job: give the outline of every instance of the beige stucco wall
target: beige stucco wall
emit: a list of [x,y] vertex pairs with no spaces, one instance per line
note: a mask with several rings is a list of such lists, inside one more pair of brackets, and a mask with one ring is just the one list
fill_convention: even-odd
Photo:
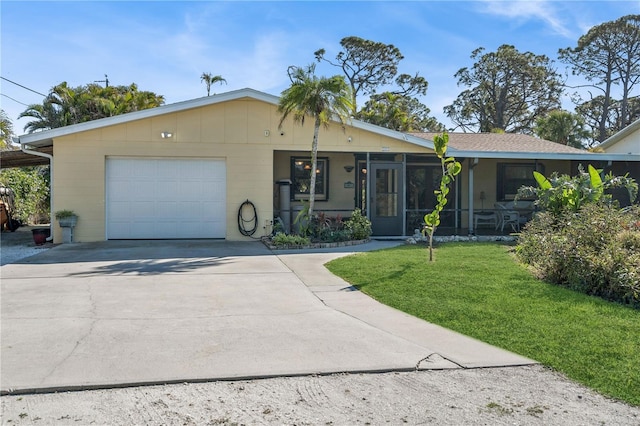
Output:
[[[329,194],[328,200],[316,200],[315,205],[315,210],[330,212],[336,210],[353,210],[355,207],[356,173],[355,167],[351,172],[347,172],[343,167],[347,165],[355,166],[355,159],[353,153],[320,152],[319,157],[323,157],[328,159],[329,165],[328,184]],[[290,179],[290,161],[291,157],[310,157],[309,151],[276,151],[274,154],[274,182],[284,179]],[[278,190],[280,186],[274,185],[275,203],[275,210],[279,208]],[[345,188],[346,182],[353,183],[353,188]],[[291,206],[296,206],[302,203],[293,201]],[[346,213],[341,213],[344,217]]]
[[[237,230],[237,211],[241,203],[248,199],[256,205],[259,221],[259,232],[273,216],[274,182],[281,178],[289,178],[288,156],[274,155],[274,151],[290,151],[309,152],[313,133],[313,123],[309,121],[302,126],[288,119],[279,131],[280,116],[274,105],[251,99],[242,99],[78,133],[54,139],[53,211],[70,208],[80,216],[74,232],[74,240],[80,242],[105,240],[105,166],[107,157],[206,158],[225,159],[227,170],[227,240],[246,240]],[[332,152],[330,181],[331,197],[326,206],[343,206],[344,201],[353,203],[353,196],[339,190],[347,179],[353,181],[355,172],[347,174],[342,167],[346,164],[353,164],[353,151],[428,152],[425,148],[359,129],[332,124],[329,128],[320,128],[320,151]],[[61,241],[61,229],[56,225],[54,229],[54,241]],[[284,172],[274,175],[274,158],[278,162],[276,170],[284,163]],[[162,139],[160,134],[165,131],[173,132],[173,138]]]
[[640,154],[640,131],[635,131],[620,140],[614,144],[604,149],[608,153],[635,154]]
[[[497,197],[497,184],[498,164],[503,163],[516,164],[521,163],[532,164],[533,160],[501,159],[479,159],[478,163],[473,170],[473,206],[474,210],[480,210],[483,208],[487,210],[494,208],[494,203],[498,202]],[[469,171],[470,165],[469,158],[462,162],[463,169],[460,176],[461,194],[463,194],[460,201],[460,205],[463,210],[461,224],[462,229],[466,229],[468,224],[469,192]],[[544,165],[544,174],[547,176],[554,172],[561,174],[571,174],[571,163],[568,161],[550,160],[539,160],[538,163]],[[485,201],[481,200],[481,192],[485,192]]]

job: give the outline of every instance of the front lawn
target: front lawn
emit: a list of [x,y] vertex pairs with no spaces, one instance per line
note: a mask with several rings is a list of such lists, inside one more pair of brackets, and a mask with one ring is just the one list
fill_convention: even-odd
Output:
[[640,311],[539,281],[514,259],[507,246],[493,243],[450,243],[438,247],[435,253],[435,262],[429,263],[425,246],[404,246],[375,252],[363,253],[335,260],[327,264],[328,269],[379,301],[410,314],[533,359],[564,373],[569,377],[604,394],[640,406]]

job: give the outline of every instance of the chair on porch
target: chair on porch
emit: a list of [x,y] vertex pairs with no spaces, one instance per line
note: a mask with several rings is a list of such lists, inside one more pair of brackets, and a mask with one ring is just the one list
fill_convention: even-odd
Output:
[[495,203],[494,206],[495,207],[498,219],[496,226],[496,231],[499,227],[503,233],[505,225],[510,225],[514,232],[520,232],[520,213],[514,210],[510,210],[504,205],[499,203]]

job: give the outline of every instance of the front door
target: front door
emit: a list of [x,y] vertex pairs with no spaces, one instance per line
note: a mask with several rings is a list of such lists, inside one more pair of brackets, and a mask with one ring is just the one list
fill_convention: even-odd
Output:
[[398,236],[403,235],[403,198],[404,190],[403,186],[402,163],[371,163],[370,184],[370,217],[372,224],[372,234],[375,236]]

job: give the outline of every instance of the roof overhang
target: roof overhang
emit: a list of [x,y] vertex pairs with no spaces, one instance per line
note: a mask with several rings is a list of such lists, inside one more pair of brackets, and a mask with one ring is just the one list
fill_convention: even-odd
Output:
[[[94,130],[105,127],[187,110],[200,107],[246,98],[262,101],[274,105],[279,105],[279,97],[252,89],[247,88],[171,104],[149,109],[58,128],[19,136],[19,143],[34,148],[53,145],[53,139],[80,132]],[[428,140],[353,119],[349,119],[348,125],[358,129],[365,130],[433,150],[433,142]]]
[[633,154],[607,153],[594,153],[586,151],[583,153],[559,153],[537,152],[509,152],[487,151],[472,151],[456,150],[450,147],[447,152],[452,156],[462,158],[481,158],[504,159],[511,159],[515,160],[519,159],[540,160],[563,160],[586,161],[627,161],[640,162],[640,155]]
[[601,143],[598,147],[605,149],[616,143],[636,131],[640,130],[640,119],[639,119],[629,125],[613,135]]
[[[49,165],[49,159],[44,157],[34,155],[26,153],[20,150],[11,150],[9,151],[0,151],[0,168],[2,169],[19,167],[23,167],[45,165]],[[47,146],[37,149],[38,152],[49,154],[53,153],[53,146]]]
[[425,148],[432,150],[434,150],[434,146],[433,141],[408,134],[386,128],[361,121],[353,119],[351,119],[348,124],[355,128],[367,131],[399,140]]

